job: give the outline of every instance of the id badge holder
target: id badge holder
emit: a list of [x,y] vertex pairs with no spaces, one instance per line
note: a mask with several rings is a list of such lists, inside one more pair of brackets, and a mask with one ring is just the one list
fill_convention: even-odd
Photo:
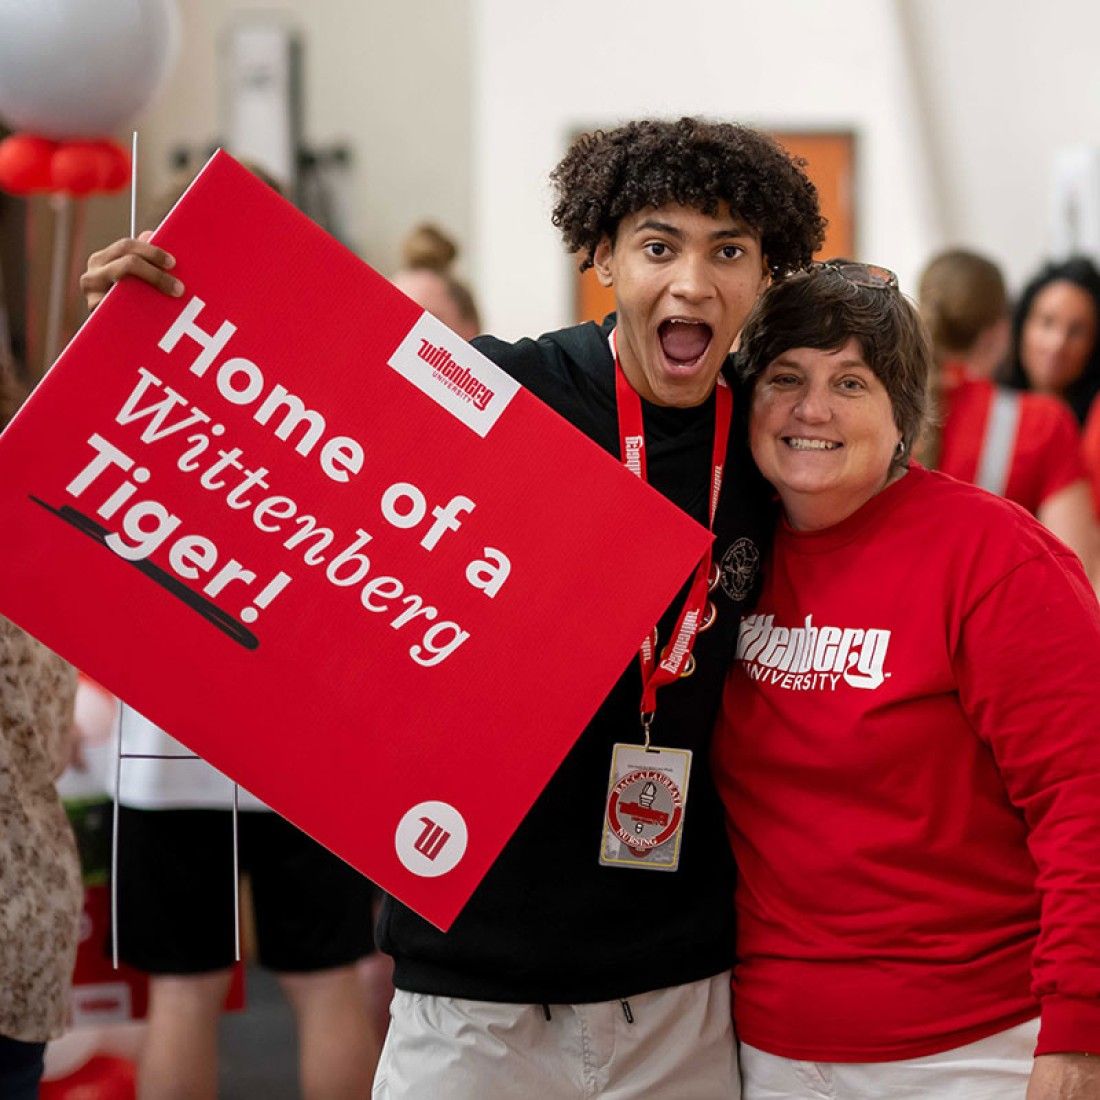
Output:
[[601,839],[599,865],[674,872],[678,867],[692,756],[691,750],[646,748],[639,744],[618,743],[614,745]]

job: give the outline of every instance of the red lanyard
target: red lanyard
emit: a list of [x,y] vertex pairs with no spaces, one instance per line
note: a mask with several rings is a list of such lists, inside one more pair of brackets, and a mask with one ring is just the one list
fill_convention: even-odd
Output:
[[[640,650],[643,690],[641,705],[642,720],[647,748],[658,688],[694,669],[692,653],[697,634],[711,622],[707,619],[709,582],[712,566],[712,548],[708,550],[695,571],[685,603],[676,622],[671,641],[658,656],[655,652],[655,631],[642,644]],[[617,353],[615,331],[609,337],[616,373],[616,398],[621,462],[635,475],[647,482],[647,471],[642,404],[640,397],[627,380]],[[731,390],[720,375],[716,389],[715,422],[709,501],[709,527],[713,531],[732,419],[733,400]]]

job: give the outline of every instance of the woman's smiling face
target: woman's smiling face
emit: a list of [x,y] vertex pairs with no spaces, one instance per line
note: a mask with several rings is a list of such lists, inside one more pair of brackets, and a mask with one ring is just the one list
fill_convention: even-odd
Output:
[[858,340],[852,338],[833,351],[805,348],[789,349],[769,364],[756,382],[751,410],[750,438],[753,456],[762,473],[777,488],[791,525],[804,530],[828,527],[852,514],[891,480],[892,466],[901,436],[886,389],[864,360]]

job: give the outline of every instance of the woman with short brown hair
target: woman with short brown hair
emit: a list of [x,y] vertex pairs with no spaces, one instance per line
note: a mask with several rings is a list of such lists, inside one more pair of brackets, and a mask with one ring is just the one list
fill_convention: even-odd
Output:
[[792,277],[768,290],[743,333],[741,373],[751,389],[750,440],[754,460],[778,493],[781,515],[757,610],[743,620],[712,757],[738,867],[734,1018],[742,1049],[745,1100],[843,1096],[844,1100],[1028,1100],[1096,1097],[1099,1088],[1100,1001],[1100,611],[1078,559],[1024,511],[984,491],[920,467],[909,455],[921,423],[931,354],[917,314],[885,270],[840,261]]

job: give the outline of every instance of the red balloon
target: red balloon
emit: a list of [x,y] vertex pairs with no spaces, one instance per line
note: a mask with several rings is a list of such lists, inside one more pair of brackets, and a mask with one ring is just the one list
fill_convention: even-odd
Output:
[[112,157],[101,142],[68,142],[60,145],[51,159],[51,190],[81,196],[104,190],[112,169]]
[[104,191],[113,192],[123,189],[130,182],[131,164],[130,156],[119,143],[112,141],[105,141],[100,143],[105,153],[109,158],[109,166],[104,186]]
[[57,148],[56,143],[36,135],[18,132],[0,142],[0,188],[16,195],[22,195],[49,190],[51,186],[51,160]]

